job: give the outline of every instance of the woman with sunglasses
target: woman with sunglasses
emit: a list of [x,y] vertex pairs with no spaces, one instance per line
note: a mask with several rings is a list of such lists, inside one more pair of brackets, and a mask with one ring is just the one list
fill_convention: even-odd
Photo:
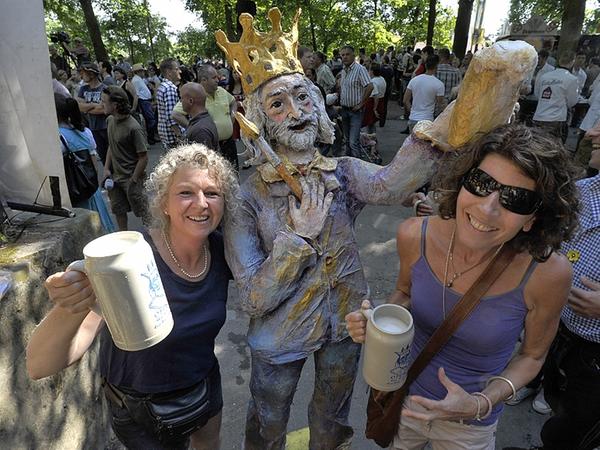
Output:
[[[414,319],[415,335],[410,358],[416,357],[432,334],[503,246],[510,246],[516,253],[512,261],[484,295],[474,310],[411,385],[403,407],[398,433],[391,448],[399,450],[422,449],[429,442],[434,449],[494,450],[496,425],[504,401],[533,378],[541,368],[558,326],[561,310],[567,299],[571,282],[571,268],[568,260],[555,252],[563,241],[569,238],[577,223],[578,202],[570,163],[563,147],[553,139],[522,125],[507,125],[494,130],[446,162],[434,183],[439,203],[439,216],[412,218],[400,224],[397,234],[397,246],[400,259],[400,273],[390,302],[410,307]],[[356,342],[364,342],[366,323],[361,313],[357,311],[346,316],[349,333]],[[524,327],[524,340],[518,353],[511,358],[515,345]],[[371,308],[370,302],[365,301],[362,308]]]

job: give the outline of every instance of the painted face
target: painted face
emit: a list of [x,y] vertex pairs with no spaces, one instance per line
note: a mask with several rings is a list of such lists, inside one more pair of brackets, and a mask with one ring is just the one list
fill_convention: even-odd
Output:
[[269,136],[283,146],[300,151],[312,150],[318,134],[318,120],[314,105],[308,89],[306,80],[299,74],[292,74],[279,77],[269,82],[262,88],[260,101],[267,116],[266,128]]
[[[468,192],[465,188],[461,187],[457,200],[456,210],[457,234],[457,239],[473,248],[481,247],[488,248],[511,240],[520,230],[529,231],[535,219],[535,214],[522,215],[511,212],[502,206],[499,201],[500,191],[495,191],[484,197],[479,197]],[[524,174],[516,164],[506,158],[496,154],[488,154],[478,167],[485,172],[499,183],[510,186],[519,187],[535,191],[536,187],[535,181]]]
[[216,229],[223,217],[225,204],[222,191],[215,180],[209,174],[208,170],[189,167],[185,166],[177,169],[173,175],[165,200],[165,211],[169,218],[169,236],[185,235],[189,237],[205,238]]

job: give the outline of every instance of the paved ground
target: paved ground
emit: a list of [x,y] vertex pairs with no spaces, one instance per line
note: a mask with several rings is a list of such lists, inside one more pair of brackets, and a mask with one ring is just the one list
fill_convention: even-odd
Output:
[[[250,359],[245,337],[248,321],[246,315],[240,311],[236,289],[231,286],[227,321],[217,340],[216,352],[221,365],[225,405],[223,413],[222,450],[240,450],[244,429],[246,407],[249,394]],[[361,256],[369,283],[373,299],[382,301],[393,289],[398,267],[394,237],[397,224],[412,213],[404,207],[367,207],[359,217],[356,227]],[[531,409],[531,399],[517,406],[507,407],[500,421],[497,434],[497,450],[507,446],[519,446],[527,448],[531,445],[539,444],[539,431],[547,416],[539,415]],[[288,445],[289,450],[306,450],[307,406],[312,394],[314,367],[309,359],[301,378],[292,408],[288,429],[289,434]],[[406,122],[400,119],[401,111],[395,103],[390,102],[390,119],[385,127],[377,129],[379,149],[385,163],[389,162],[407,135],[399,133],[406,128]],[[350,421],[355,430],[355,437],[352,448],[358,450],[367,450],[380,448],[364,438],[365,413],[367,386],[360,375],[355,385]],[[159,145],[154,145],[150,152],[150,166],[154,165],[162,151]],[[242,181],[251,173],[252,169],[242,171],[240,177]],[[574,145],[574,138],[571,134],[568,143],[569,147]],[[133,227],[140,227],[139,221],[132,221]]]

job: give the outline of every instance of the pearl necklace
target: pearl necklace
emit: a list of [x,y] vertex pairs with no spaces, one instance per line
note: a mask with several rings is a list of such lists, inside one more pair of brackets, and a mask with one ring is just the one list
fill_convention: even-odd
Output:
[[494,258],[501,250],[504,244],[503,242],[490,257],[483,259],[472,266],[460,272],[454,272],[451,279],[452,280],[448,280],[448,271],[450,263],[452,262],[453,271],[454,271],[453,256],[453,249],[455,238],[456,228],[456,224],[455,222],[446,257],[444,273],[443,286],[442,298],[443,318],[446,319],[446,308],[445,304],[446,296],[446,289],[452,287],[454,281],[461,276],[487,261]]
[[183,274],[189,278],[193,279],[201,277],[206,271],[208,267],[208,251],[206,242],[204,243],[203,248],[204,258],[204,262],[202,270],[197,274],[191,274],[186,271],[182,266],[175,256],[175,255],[163,230],[162,232],[162,236],[165,243],[168,251],[172,259],[178,268]]

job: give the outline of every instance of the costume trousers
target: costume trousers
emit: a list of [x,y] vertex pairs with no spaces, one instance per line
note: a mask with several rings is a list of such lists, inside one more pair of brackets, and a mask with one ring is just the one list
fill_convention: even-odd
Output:
[[364,110],[360,110],[355,112],[350,108],[342,107],[341,113],[343,133],[346,140],[347,156],[359,158],[364,154],[360,141],[360,132],[362,125]]
[[544,445],[544,450],[559,450],[570,449],[585,450],[594,448],[600,444],[600,432],[595,433],[595,436],[588,435],[586,441],[590,441],[590,445],[579,446],[583,439],[596,423],[600,429],[600,344],[587,341],[570,332],[562,323],[548,355],[544,369],[544,387],[545,397],[555,413],[544,425],[541,432],[541,438]]
[[[353,431],[352,427],[348,425],[348,417],[360,353],[360,346],[348,338],[340,342],[327,343],[314,353],[315,369],[315,383],[313,395],[309,405],[308,416],[310,435],[309,450],[320,450],[349,449]],[[284,450],[286,442],[286,434],[291,405],[306,358],[284,364],[270,364],[253,353],[250,386],[251,398],[249,403],[244,450]]]

